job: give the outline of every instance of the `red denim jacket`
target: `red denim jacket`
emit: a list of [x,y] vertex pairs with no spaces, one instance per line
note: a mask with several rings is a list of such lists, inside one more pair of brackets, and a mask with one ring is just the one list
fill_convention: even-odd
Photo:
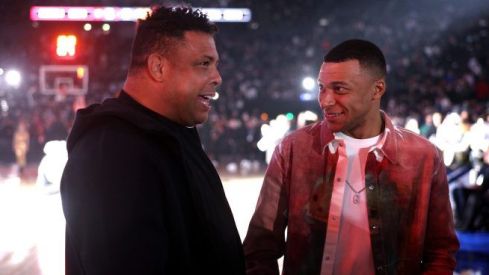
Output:
[[[367,208],[371,239],[371,246],[376,274],[452,274],[456,264],[455,255],[459,245],[454,229],[451,209],[449,201],[446,172],[439,150],[427,140],[407,130],[393,126],[389,117],[383,113],[385,142],[381,150],[383,157],[381,161],[377,161],[374,151],[369,153],[365,170],[365,181],[367,193]],[[335,138],[324,122],[319,122],[296,131],[286,137],[276,149],[267,170],[255,212],[250,223],[244,246],[247,264],[247,274],[278,274],[277,259],[284,255],[283,274],[319,274],[320,270],[330,203],[338,156],[338,151],[330,153],[327,144]],[[287,239],[284,235],[287,227]]]

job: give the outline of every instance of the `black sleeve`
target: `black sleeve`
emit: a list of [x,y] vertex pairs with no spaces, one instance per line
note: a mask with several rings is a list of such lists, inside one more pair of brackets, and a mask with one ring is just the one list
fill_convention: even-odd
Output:
[[168,256],[168,242],[162,205],[161,187],[163,179],[154,175],[165,171],[160,171],[164,165],[157,164],[150,147],[141,135],[130,129],[113,127],[92,131],[84,136],[75,146],[71,152],[62,180],[61,192],[66,224],[66,266],[67,274],[167,274]]

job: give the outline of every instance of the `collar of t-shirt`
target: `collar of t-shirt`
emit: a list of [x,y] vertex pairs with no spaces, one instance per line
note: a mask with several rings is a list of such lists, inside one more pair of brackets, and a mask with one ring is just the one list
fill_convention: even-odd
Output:
[[370,138],[360,139],[354,138],[347,135],[341,132],[334,133],[335,139],[341,139],[344,141],[346,149],[347,156],[349,157],[349,156],[357,154],[360,149],[362,148],[366,148],[370,147],[374,145],[378,142],[380,135],[375,136]]
[[362,139],[357,139],[347,135],[342,132],[337,132],[333,134],[335,138],[330,142],[328,144],[328,148],[331,154],[336,153],[338,147],[341,142],[344,143],[347,150],[347,155],[356,154],[360,148],[365,148],[370,147],[369,151],[374,153],[377,161],[380,162],[383,160],[384,155],[381,149],[384,144],[386,139],[386,135],[384,132],[379,135],[370,138]]

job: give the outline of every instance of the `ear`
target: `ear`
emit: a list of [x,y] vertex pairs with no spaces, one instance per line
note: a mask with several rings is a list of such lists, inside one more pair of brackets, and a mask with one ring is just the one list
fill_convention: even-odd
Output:
[[148,56],[147,61],[147,69],[148,73],[151,77],[153,79],[158,82],[161,82],[163,79],[163,74],[165,67],[165,57],[157,53],[153,53]]
[[374,100],[380,100],[386,90],[386,83],[384,78],[377,80],[374,83],[374,92],[372,98]]

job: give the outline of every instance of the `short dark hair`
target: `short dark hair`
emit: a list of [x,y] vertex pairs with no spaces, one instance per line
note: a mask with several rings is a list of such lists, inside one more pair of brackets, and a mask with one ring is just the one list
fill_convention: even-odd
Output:
[[165,6],[158,6],[153,8],[151,13],[143,20],[138,20],[137,32],[133,42],[132,49],[130,70],[140,68],[145,66],[148,57],[151,53],[158,52],[164,55],[174,45],[176,41],[183,40],[185,31],[197,31],[213,35],[217,32],[217,27],[214,23],[210,22],[206,15],[201,10],[186,6],[171,7]]
[[387,72],[385,57],[380,48],[373,43],[365,40],[357,39],[350,39],[339,44],[329,51],[324,58],[324,62],[334,62],[332,63],[342,62],[350,60],[358,60],[362,68],[366,68],[371,70],[375,73],[377,77],[385,77]]

